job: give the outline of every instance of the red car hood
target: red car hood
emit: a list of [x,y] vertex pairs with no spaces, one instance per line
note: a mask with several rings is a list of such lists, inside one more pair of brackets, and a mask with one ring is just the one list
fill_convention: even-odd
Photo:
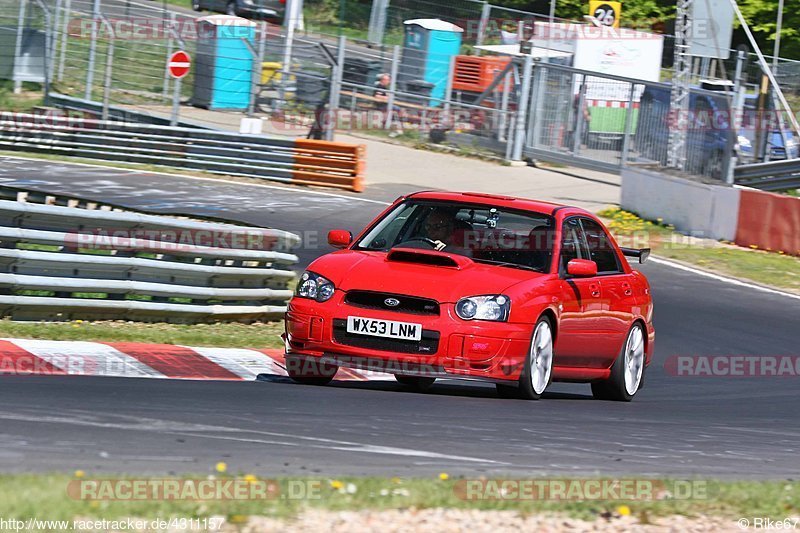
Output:
[[[309,266],[310,270],[331,280],[337,289],[348,291],[354,289],[387,292],[398,294],[414,295],[452,303],[465,296],[503,293],[506,289],[518,283],[545,276],[536,272],[474,262],[462,256],[417,250],[410,250],[401,257],[392,257],[402,250],[396,249],[389,253],[346,250],[329,254],[318,259]],[[432,262],[445,264],[428,264]]]

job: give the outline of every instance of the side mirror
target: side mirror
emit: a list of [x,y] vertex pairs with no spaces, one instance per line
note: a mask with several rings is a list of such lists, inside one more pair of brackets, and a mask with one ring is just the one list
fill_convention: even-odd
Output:
[[597,275],[597,265],[594,261],[583,259],[571,259],[567,266],[567,274],[574,277],[592,277]]
[[328,234],[328,244],[335,248],[344,248],[348,246],[352,241],[352,235],[349,231],[343,230],[331,230]]

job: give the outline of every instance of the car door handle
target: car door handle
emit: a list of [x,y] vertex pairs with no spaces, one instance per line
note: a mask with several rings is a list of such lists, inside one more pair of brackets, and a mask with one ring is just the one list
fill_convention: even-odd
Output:
[[592,297],[596,298],[600,297],[600,285],[598,284],[590,284],[589,286],[590,292]]

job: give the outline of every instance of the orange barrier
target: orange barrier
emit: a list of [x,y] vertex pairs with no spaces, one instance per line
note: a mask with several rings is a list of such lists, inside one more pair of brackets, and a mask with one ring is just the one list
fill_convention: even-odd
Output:
[[800,198],[783,195],[751,189],[741,189],[740,203],[735,241],[737,245],[750,247],[754,246],[764,250],[777,251],[800,256]]
[[307,185],[316,185],[336,187],[360,192],[364,190],[363,176],[365,169],[365,163],[366,149],[365,145],[317,140],[295,139],[294,162],[292,173],[292,182]]

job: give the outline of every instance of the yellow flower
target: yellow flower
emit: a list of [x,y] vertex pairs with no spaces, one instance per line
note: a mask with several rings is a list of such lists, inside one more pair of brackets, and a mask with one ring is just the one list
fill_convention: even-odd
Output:
[[757,249],[758,247],[757,245],[753,244],[752,243],[749,247],[752,249]]
[[253,484],[251,483],[255,483],[257,481],[257,477],[255,475],[251,474],[246,474],[243,479],[247,482]]
[[74,477],[79,478],[79,479],[84,477],[85,476],[85,472],[82,470],[76,470],[74,473]]
[[402,482],[401,478],[397,477],[392,477],[390,481],[394,484],[398,484],[402,483]]
[[449,475],[446,473],[443,472],[439,474],[439,479],[443,481],[445,481],[449,479]]
[[244,515],[233,515],[231,516],[230,516],[228,521],[232,524],[243,524],[247,522],[248,521],[248,517]]
[[630,516],[631,514],[631,509],[626,505],[622,505],[616,508],[619,515],[624,516]]
[[227,470],[227,464],[224,462],[218,462],[215,466],[215,470],[220,473],[225,473]]
[[342,482],[338,480],[334,480],[330,481],[330,483],[331,488],[338,490],[342,489],[344,486],[343,482]]

